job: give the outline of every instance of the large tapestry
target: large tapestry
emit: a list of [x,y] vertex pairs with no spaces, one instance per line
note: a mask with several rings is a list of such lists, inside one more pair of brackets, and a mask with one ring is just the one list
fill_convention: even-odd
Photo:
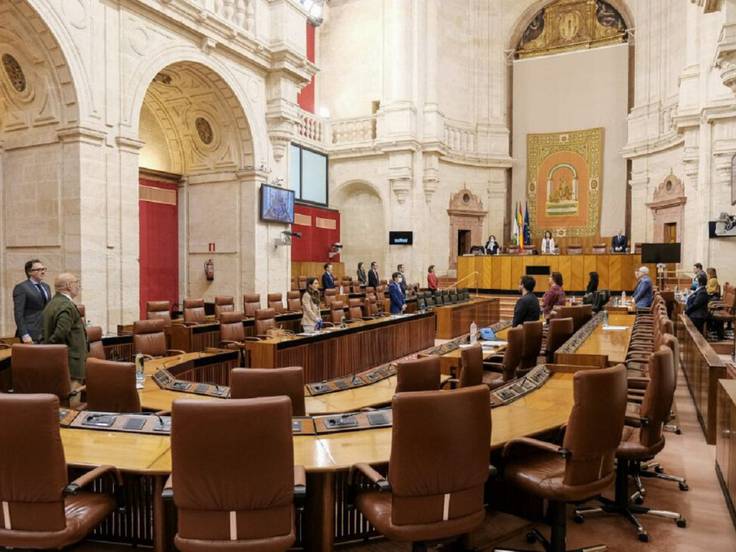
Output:
[[576,131],[527,135],[527,194],[531,230],[533,238],[541,238],[545,230],[550,230],[554,236],[588,237],[598,235],[602,192],[603,127]]

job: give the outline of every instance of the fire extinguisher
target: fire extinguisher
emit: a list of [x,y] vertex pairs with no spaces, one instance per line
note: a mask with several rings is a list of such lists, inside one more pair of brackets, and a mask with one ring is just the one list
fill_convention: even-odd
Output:
[[208,259],[204,264],[204,270],[207,282],[208,281],[213,281],[214,279],[214,264],[212,260],[213,259]]

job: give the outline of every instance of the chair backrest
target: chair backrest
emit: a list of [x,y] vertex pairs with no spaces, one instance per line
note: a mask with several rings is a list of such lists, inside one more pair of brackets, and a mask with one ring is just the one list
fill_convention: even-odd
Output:
[[461,361],[462,365],[459,376],[459,387],[471,387],[482,384],[483,370],[483,358],[482,347],[480,343],[477,343],[461,350]]
[[376,316],[378,313],[378,309],[377,300],[374,294],[369,295],[367,294],[365,299],[364,306],[365,316]]
[[215,296],[215,304],[214,308],[215,316],[219,318],[222,313],[231,312],[235,312],[234,303],[234,296]]
[[89,347],[87,358],[93,358],[104,359],[106,358],[104,348],[102,341],[102,328],[99,326],[88,326],[86,328],[87,340]]
[[237,368],[232,370],[230,374],[230,384],[231,398],[238,399],[279,396],[287,396],[291,400],[293,416],[305,416],[304,372],[302,367],[286,367],[284,368],[263,369],[251,368]]
[[148,301],[146,304],[146,319],[164,319],[169,325],[171,322],[171,305],[170,301]]
[[298,289],[301,291],[306,289],[307,276],[299,276],[298,279]]
[[393,424],[388,476],[392,489],[391,521],[396,525],[435,524],[477,514],[479,526],[484,518],[483,496],[485,483],[489,474],[491,423],[489,388],[484,385],[459,389],[452,392],[429,391],[396,394],[392,402]]
[[139,397],[136,387],[136,368],[134,363],[109,361],[95,358],[89,358],[86,364],[86,393],[87,409],[94,411],[131,413],[140,412],[141,408]]
[[3,450],[0,456],[0,499],[7,508],[13,531],[61,531],[65,529],[66,523],[62,491],[68,482],[67,469],[59,428],[59,401],[56,396],[45,394],[17,395],[10,394],[0,394],[0,442]]
[[333,301],[330,305],[330,321],[334,324],[342,324],[344,317],[344,306],[342,301]]
[[143,320],[135,321],[133,326],[134,342],[134,352],[154,356],[165,356],[167,352],[167,348],[166,337],[164,333],[165,321],[160,319],[155,319],[151,320]]
[[570,414],[562,446],[571,453],[566,461],[564,483],[575,486],[589,484],[613,477],[615,455],[621,439],[626,407],[627,391],[626,370],[624,365],[620,364],[614,367],[596,370],[585,370],[576,372],[573,378],[574,405]]
[[670,414],[676,386],[674,363],[672,350],[668,346],[664,345],[652,353],[648,367],[649,380],[640,409],[640,416],[647,419],[647,423],[640,430],[640,442],[643,446],[652,448],[661,446],[664,442],[663,427]]
[[206,321],[206,317],[203,299],[185,299],[183,305],[183,315],[185,323],[194,323],[198,324]]
[[592,253],[595,254],[605,254],[607,249],[607,247],[605,243],[598,243],[600,244],[596,244],[592,245]]
[[68,361],[68,349],[66,345],[13,344],[11,355],[11,373],[13,388],[16,393],[46,393],[56,395],[62,404],[67,403],[71,392],[71,382]]
[[396,363],[397,375],[397,383],[395,391],[397,393],[412,391],[424,391],[439,390],[441,381],[440,370],[440,359],[436,354],[417,359],[401,361]]
[[517,326],[507,330],[507,343],[502,362],[503,368],[503,377],[504,381],[509,381],[516,377],[517,370],[520,366],[524,347],[524,330],[523,326]]
[[634,244],[634,251],[632,251],[636,254],[640,254],[641,252],[642,247],[642,243],[639,242]]
[[577,255],[582,254],[582,250],[583,250],[582,246],[578,244],[572,244],[567,246],[567,254],[570,255]]
[[299,291],[291,291],[287,293],[287,311],[292,312],[298,312],[302,310],[301,301],[301,295]]
[[256,310],[260,309],[260,294],[243,294],[243,311],[246,317],[252,318],[256,316],[255,315]]
[[348,317],[352,320],[360,320],[363,314],[362,301],[358,298],[350,298],[349,301],[349,312]]
[[219,319],[220,323],[220,339],[224,341],[232,341],[241,342],[245,340],[245,328],[243,324],[244,314],[237,312],[226,312],[221,315]]
[[275,309],[271,308],[259,309],[255,311],[255,333],[259,336],[265,335],[268,330],[276,328],[276,323],[275,319],[276,313]]
[[325,306],[329,307],[332,302],[336,300],[339,291],[335,288],[332,288],[324,290],[323,301]]
[[568,317],[566,318],[557,318],[549,319],[549,328],[546,347],[547,362],[554,362],[554,352],[574,334],[574,327],[573,318]]
[[679,343],[677,339],[673,334],[665,333],[662,337],[661,341],[661,345],[668,347],[672,351],[673,355],[673,364],[675,379],[675,384],[677,384],[677,381],[680,363]]
[[[293,530],[293,494],[294,474],[290,400],[284,396],[263,398],[216,401],[176,400],[173,405],[171,443],[174,501],[178,511],[178,532],[176,540],[221,541],[260,539],[289,535]],[[202,450],[215,453],[203,455]]]
[[366,295],[371,294],[375,294],[375,287],[371,286],[366,286],[364,289]]
[[541,321],[529,321],[523,323],[524,336],[523,343],[523,349],[520,369],[524,370],[536,366],[541,349],[543,333],[543,322]]
[[276,314],[280,314],[285,311],[282,298],[282,293],[267,293],[267,307],[274,310]]

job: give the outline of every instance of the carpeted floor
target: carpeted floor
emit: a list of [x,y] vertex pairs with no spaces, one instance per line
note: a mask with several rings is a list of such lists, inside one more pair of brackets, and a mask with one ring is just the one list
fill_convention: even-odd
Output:
[[[568,548],[606,543],[612,552],[736,552],[736,534],[714,471],[715,448],[705,443],[684,378],[680,376],[676,397],[682,435],[667,433],[667,445],[658,458],[669,473],[686,476],[691,490],[680,492],[675,483],[652,479],[644,481],[648,491],[646,505],[662,509],[678,511],[688,519],[688,528],[677,528],[675,522],[642,516],[642,520],[649,533],[650,543],[642,543],[637,540],[634,528],[623,519],[616,517],[590,517],[582,526],[569,521]],[[513,547],[531,550],[542,550],[541,546],[526,544],[525,535],[529,525],[522,519],[509,515],[491,512],[482,529],[472,538],[479,549],[492,550],[494,546]],[[350,552],[379,552],[410,551],[410,546],[391,543],[382,540],[359,543],[338,548]],[[85,543],[71,549],[75,552],[119,552],[130,548],[92,543]]]

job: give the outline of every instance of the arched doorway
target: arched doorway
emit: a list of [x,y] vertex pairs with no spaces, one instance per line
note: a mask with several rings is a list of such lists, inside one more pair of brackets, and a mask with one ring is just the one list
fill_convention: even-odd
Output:
[[[217,295],[238,295],[243,292],[241,234],[244,227],[256,223],[245,213],[241,213],[239,171],[253,163],[252,139],[249,125],[239,100],[221,76],[201,63],[184,61],[169,65],[158,72],[146,91],[139,117],[139,137],[143,144],[139,159],[140,273],[140,307],[143,316],[146,301],[167,299],[176,305],[184,296],[211,299]],[[208,280],[203,267],[210,258],[215,264],[215,279]]]

